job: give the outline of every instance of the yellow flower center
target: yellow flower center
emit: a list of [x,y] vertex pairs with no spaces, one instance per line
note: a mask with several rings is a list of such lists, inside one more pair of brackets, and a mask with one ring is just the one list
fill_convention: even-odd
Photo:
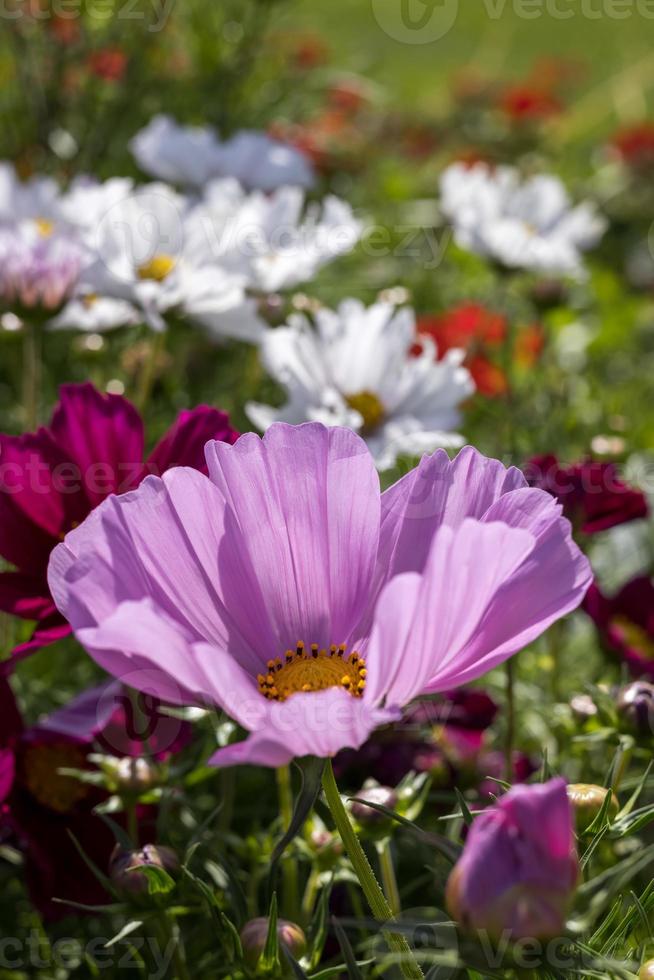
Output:
[[386,413],[384,405],[376,394],[368,390],[363,390],[361,392],[346,396],[345,400],[349,406],[360,414],[363,420],[363,431],[369,432],[375,429],[383,422]]
[[66,813],[88,794],[88,787],[77,779],[59,772],[63,768],[81,769],[86,767],[86,757],[82,750],[72,745],[51,745],[44,744],[28,747],[23,758],[23,779],[31,794],[42,804],[59,813]]
[[92,293],[84,295],[81,299],[82,304],[86,309],[90,309],[97,303],[99,298],[98,294]]
[[343,688],[354,697],[361,697],[365,688],[366,670],[365,661],[355,651],[347,657],[345,645],[332,645],[329,650],[319,649],[318,644],[313,643],[308,651],[303,643],[299,641],[295,651],[288,650],[283,660],[279,658],[267,662],[268,674],[258,674],[259,690],[269,700],[284,701],[294,693],[319,691],[334,687]]
[[139,279],[144,280],[153,280],[157,282],[162,282],[170,275],[176,264],[176,259],[172,256],[163,253],[154,256],[152,259],[138,267],[137,271]]
[[54,222],[45,218],[37,218],[35,221],[36,226],[39,233],[42,237],[50,237],[54,231]]
[[643,628],[639,626],[624,616],[619,615],[613,618],[610,625],[618,629],[622,637],[623,641],[643,654],[649,659],[654,660],[654,641]]

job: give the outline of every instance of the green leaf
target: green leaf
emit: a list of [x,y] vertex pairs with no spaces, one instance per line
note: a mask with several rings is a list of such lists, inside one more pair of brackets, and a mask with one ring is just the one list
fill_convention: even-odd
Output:
[[265,945],[258,962],[257,967],[257,972],[266,973],[271,973],[276,976],[281,970],[280,955],[280,948],[278,932],[278,922],[277,899],[276,893],[273,893],[270,905],[269,912],[268,931]]
[[363,976],[359,968],[359,966],[346,933],[338,920],[333,916],[332,922],[336,936],[345,960],[349,980],[363,980]]
[[302,775],[302,782],[295,806],[290,825],[275,847],[271,857],[271,865],[268,880],[268,892],[271,896],[274,891],[279,862],[286,848],[294,839],[300,831],[313,809],[321,788],[322,775],[325,763],[323,759],[308,757],[295,762]]
[[148,895],[167,895],[175,888],[175,881],[165,869],[154,865],[147,865],[147,864],[128,869],[128,873],[144,874],[148,881]]

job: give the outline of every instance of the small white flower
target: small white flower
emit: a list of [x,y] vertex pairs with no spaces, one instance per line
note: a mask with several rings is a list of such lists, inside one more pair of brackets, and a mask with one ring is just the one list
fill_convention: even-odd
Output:
[[36,222],[25,220],[13,225],[0,225],[0,301],[5,308],[15,313],[29,310],[40,311],[40,315],[58,311],[75,293],[86,257],[85,253],[76,240],[70,236],[59,232],[43,234]]
[[264,293],[287,289],[312,279],[320,268],[337,257],[352,250],[361,236],[363,225],[354,215],[349,205],[330,195],[319,205],[313,204],[305,208],[305,195],[298,187],[283,187],[269,195],[259,192],[245,193],[236,180],[220,180],[209,183],[201,203],[193,210],[194,232],[203,238],[215,261],[223,268],[243,278],[250,290]]
[[138,164],[144,172],[159,179],[198,189],[215,177],[234,177],[247,188],[270,191],[284,185],[311,187],[314,182],[313,170],[309,161],[300,151],[261,132],[255,131],[241,131],[223,142],[210,127],[181,126],[169,116],[157,115],[131,140],[130,148]]
[[336,311],[321,309],[314,314],[315,326],[304,315],[294,315],[284,327],[268,331],[260,347],[263,363],[270,375],[286,389],[289,401],[280,409],[256,403],[246,405],[247,415],[263,431],[277,420],[296,424],[308,420],[353,427],[365,438],[380,470],[392,467],[399,455],[418,455],[441,446],[461,446],[462,438],[454,431],[460,423],[459,404],[475,390],[472,379],[462,364],[464,351],[450,350],[441,361],[436,361],[434,343],[426,342],[419,357],[409,355],[416,336],[414,313],[380,301],[367,308],[356,299],[344,300]]
[[61,205],[61,191],[57,182],[52,178],[37,175],[25,181],[21,180],[10,163],[0,161],[0,223],[14,223],[28,221],[39,224],[43,233],[52,230],[54,224],[62,218]]
[[257,340],[263,328],[253,309],[253,302],[246,298],[244,280],[221,268],[212,257],[205,238],[194,232],[195,217],[188,200],[164,184],[152,184],[140,188],[117,202],[107,211],[94,229],[91,242],[96,259],[84,273],[84,283],[88,291],[132,304],[138,308],[153,329],[160,330],[165,328],[164,314],[170,310],[199,321],[206,316],[214,317],[214,330],[222,335]]
[[77,330],[87,333],[101,333],[124,326],[135,325],[143,320],[133,305],[125,301],[101,296],[88,292],[72,299],[49,324],[49,328],[55,330]]
[[546,273],[579,275],[583,273],[582,253],[596,245],[606,228],[606,221],[589,202],[573,207],[564,185],[556,177],[545,175],[534,176],[523,180],[516,169],[503,166],[492,168],[480,162],[471,167],[461,164],[450,165],[441,176],[440,185],[442,214],[452,223],[456,243],[461,247],[511,268],[517,268]]

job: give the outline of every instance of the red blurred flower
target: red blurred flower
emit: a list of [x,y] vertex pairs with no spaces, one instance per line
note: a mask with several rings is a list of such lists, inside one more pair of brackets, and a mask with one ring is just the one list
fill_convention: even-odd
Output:
[[473,377],[478,391],[482,394],[491,397],[504,393],[508,387],[503,370],[487,356],[487,349],[500,346],[506,335],[507,324],[504,316],[492,312],[479,304],[464,304],[441,314],[419,318],[417,324],[418,339],[412,351],[415,355],[421,351],[420,336],[428,336],[435,342],[439,358],[451,348],[461,348],[469,352],[465,362]]
[[369,101],[368,96],[362,83],[356,79],[343,79],[331,85],[327,92],[327,101],[329,105],[338,110],[351,115],[356,113]]
[[109,82],[119,82],[124,75],[127,67],[128,58],[126,54],[119,48],[114,47],[101,49],[90,54],[87,62],[90,72],[97,77]]
[[48,20],[49,29],[51,33],[60,44],[67,45],[73,44],[78,41],[81,35],[79,20],[53,13]]
[[564,107],[560,100],[548,88],[542,88],[525,83],[507,87],[502,94],[498,106],[513,123],[540,123],[561,113]]
[[0,435],[0,555],[17,569],[0,573],[0,610],[38,623],[31,639],[17,647],[4,665],[5,671],[17,660],[69,634],[70,628],[56,609],[47,584],[47,569],[51,550],[107,496],[135,489],[147,474],[160,474],[173,466],[184,465],[206,472],[203,448],[209,438],[234,443],[238,436],[225,413],[204,405],[182,413],[143,463],[144,440],[143,421],[129,401],[117,395],[103,395],[90,384],[63,386],[49,427],[21,436]]
[[641,491],[626,484],[619,478],[617,467],[612,463],[598,462],[589,459],[570,466],[561,465],[556,457],[550,454],[533,457],[525,466],[525,474],[530,485],[544,489],[558,499],[571,522],[585,534],[593,534],[627,522],[647,516],[649,511],[647,499]]
[[620,130],[614,136],[611,142],[612,147],[625,164],[637,170],[649,170],[654,168],[654,122],[645,121],[634,126]]
[[327,62],[329,54],[329,47],[323,38],[318,34],[313,33],[293,38],[293,45],[291,55],[295,67],[302,71],[309,71]]
[[629,667],[634,676],[654,678],[654,584],[648,576],[640,576],[627,583],[612,599],[602,593],[596,584],[592,585],[583,603],[583,608],[594,621],[605,646],[620,657]]
[[[101,872],[105,873],[116,840],[110,829],[92,810],[107,798],[107,790],[61,773],[60,769],[94,770],[89,757],[97,742],[106,751],[120,755],[127,746],[142,754],[143,742],[133,742],[124,707],[126,695],[120,682],[110,681],[85,692],[35,726],[25,727],[8,681],[0,677],[0,828],[15,840],[24,855],[27,887],[33,903],[45,919],[51,921],[71,914],[70,908],[55,902],[56,898],[88,905],[100,904],[108,899],[107,893],[82,857],[71,836],[76,839],[84,853]],[[159,702],[147,705],[147,718],[162,749],[158,757],[165,758],[190,740],[190,726],[160,713]],[[153,829],[151,808],[141,808],[142,831],[146,839]],[[175,726],[174,733],[169,727],[171,720]]]

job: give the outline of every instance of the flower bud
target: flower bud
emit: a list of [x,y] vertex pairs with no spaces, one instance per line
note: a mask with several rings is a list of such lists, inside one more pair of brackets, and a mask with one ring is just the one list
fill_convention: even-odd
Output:
[[650,959],[643,964],[640,969],[638,975],[638,980],[654,980],[654,959]]
[[[268,933],[269,921],[268,917],[259,917],[248,922],[241,930],[240,937],[246,962],[251,968],[255,968],[265,947]],[[299,926],[286,920],[280,919],[277,924],[277,932],[279,943],[286,948],[295,959],[301,958],[306,949],[306,936]]]
[[109,867],[109,875],[116,889],[127,896],[136,896],[148,894],[149,886],[147,875],[133,869],[144,867],[155,867],[163,869],[173,876],[179,871],[179,861],[174,851],[170,848],[162,845],[147,844],[138,850],[126,851],[117,844],[111,857]]
[[396,807],[398,800],[397,794],[392,788],[377,784],[372,781],[367,781],[362,788],[356,795],[356,799],[351,802],[351,813],[359,823],[365,826],[377,826],[388,819],[383,813],[359,800],[369,802],[376,805],[380,805],[392,810]]
[[[599,814],[610,791],[600,786],[589,784],[569,784],[567,788],[567,794],[575,816],[577,832],[581,835],[588,829]],[[616,796],[611,791],[611,801],[608,812],[610,816],[616,816],[619,810],[619,802]]]
[[107,763],[106,768],[110,776],[117,783],[118,791],[123,793],[140,795],[156,785],[158,778],[158,768],[145,758],[125,756]]
[[623,721],[637,734],[654,734],[654,685],[645,681],[636,681],[621,689],[618,695],[617,706],[618,712]]
[[574,842],[572,811],[563,779],[556,779],[542,785],[517,785],[494,805],[476,818],[470,828],[464,850],[447,883],[446,900],[449,913],[463,930],[474,933],[483,930],[496,939],[507,933],[515,940],[523,938],[546,939],[561,935],[564,929],[567,909],[578,879],[579,869]]

